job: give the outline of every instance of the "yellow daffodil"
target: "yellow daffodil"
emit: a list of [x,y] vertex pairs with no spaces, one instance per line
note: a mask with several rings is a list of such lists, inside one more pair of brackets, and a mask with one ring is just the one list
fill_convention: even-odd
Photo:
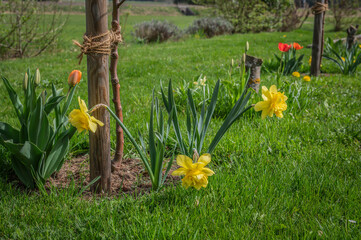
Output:
[[360,43],[359,48],[361,48],[361,44]]
[[309,82],[311,80],[310,76],[307,75],[303,77],[303,80]]
[[74,109],[69,115],[69,122],[75,127],[76,127],[79,133],[83,131],[84,130],[91,130],[94,134],[97,128],[97,123],[100,127],[105,125],[100,121],[93,117],[89,115],[87,106],[86,106],[85,102],[78,97],[78,101],[79,103],[80,109]]
[[286,38],[286,35],[283,35],[284,38]]
[[345,62],[345,58],[343,57],[341,57],[342,61]]
[[180,176],[185,175],[182,180],[182,186],[186,188],[191,187],[195,187],[198,191],[202,187],[206,187],[208,183],[208,176],[211,176],[215,173],[210,169],[205,167],[211,160],[211,154],[203,154],[198,159],[197,163],[193,163],[191,158],[184,155],[178,155],[176,160],[178,165],[182,167],[176,170],[171,174],[174,176]]
[[274,85],[272,85],[269,90],[264,86],[262,86],[262,97],[264,101],[262,101],[258,102],[255,106],[255,111],[262,111],[262,119],[264,119],[268,116],[272,118],[274,113],[278,118],[283,118],[283,113],[281,113],[287,109],[287,107],[286,100],[289,98],[282,93],[277,91],[277,87]]
[[311,55],[308,61],[309,65],[311,65],[312,61],[312,57]]
[[295,77],[299,78],[300,77],[300,73],[298,72],[294,72],[291,74]]

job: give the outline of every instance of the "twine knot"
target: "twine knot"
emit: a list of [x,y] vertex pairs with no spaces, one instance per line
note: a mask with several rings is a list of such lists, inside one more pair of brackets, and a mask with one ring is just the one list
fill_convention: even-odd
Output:
[[315,15],[321,14],[322,13],[328,10],[328,4],[324,3],[316,2],[311,9],[312,13]]
[[102,34],[95,36],[86,36],[84,33],[83,40],[83,44],[81,44],[77,41],[73,39],[73,44],[79,47],[81,52],[78,56],[79,60],[79,65],[81,62],[84,54],[87,55],[92,53],[99,54],[109,55],[111,53],[111,49],[113,45],[117,45],[118,43],[122,42],[121,30],[119,29],[116,31],[110,30]]

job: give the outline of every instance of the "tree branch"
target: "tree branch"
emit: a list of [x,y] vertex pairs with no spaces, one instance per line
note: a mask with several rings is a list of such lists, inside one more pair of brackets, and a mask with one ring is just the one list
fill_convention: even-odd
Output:
[[119,8],[126,0],[121,0],[121,2],[117,3],[116,7],[117,7],[118,10]]

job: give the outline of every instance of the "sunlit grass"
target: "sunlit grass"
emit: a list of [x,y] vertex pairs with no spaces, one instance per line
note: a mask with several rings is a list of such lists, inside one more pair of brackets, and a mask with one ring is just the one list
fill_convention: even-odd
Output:
[[[74,238],[95,239],[213,239],[312,238],[325,237],[331,239],[359,238],[361,232],[360,228],[361,214],[360,204],[361,164],[360,144],[361,138],[361,82],[358,71],[356,76],[328,75],[305,82],[300,79],[285,77],[281,81],[297,81],[304,93],[298,98],[305,107],[300,109],[296,102],[288,102],[289,109],[285,111],[283,119],[271,118],[262,121],[260,115],[251,110],[233,126],[215,150],[210,167],[217,173],[209,179],[208,187],[199,191],[192,189],[185,190],[178,184],[144,196],[122,195],[115,199],[83,200],[72,196],[76,189],[63,190],[58,193],[52,192],[48,198],[35,192],[27,192],[5,182],[9,166],[2,163],[0,187],[0,239],[70,239]],[[126,28],[125,37],[126,41],[119,51],[120,58],[118,67],[125,124],[135,136],[136,129],[146,132],[152,89],[160,90],[160,82],[167,83],[171,78],[175,86],[198,78],[200,74],[207,76],[207,82],[212,85],[219,79],[226,78],[231,59],[240,59],[246,40],[251,44],[249,54],[266,59],[272,58],[277,49],[278,42],[297,42],[305,46],[312,42],[312,31],[308,27],[289,33],[240,34],[204,39],[186,38],[177,42],[145,45],[137,44],[130,34],[135,23],[154,18],[165,18],[184,29],[196,18],[182,17],[131,17]],[[71,42],[72,38],[80,41],[85,30],[85,16],[72,15],[56,46],[37,58],[8,60],[0,62],[0,74],[8,78],[17,89],[21,90],[23,74],[29,66],[33,70],[40,68],[43,85],[49,90],[51,82],[66,88],[68,74],[74,69],[83,71],[83,80],[78,88],[78,95],[83,99],[87,99],[87,87],[86,58],[79,67],[76,58],[79,51]],[[0,121],[14,123],[16,118],[2,82],[0,80]],[[72,139],[72,151],[87,150],[87,135],[78,135]],[[213,119],[204,145],[207,146],[221,124],[221,120]],[[269,74],[261,76],[261,83],[268,87],[277,83],[276,76]],[[299,51],[305,55],[305,65],[312,50],[305,48]],[[126,157],[133,156],[132,146],[126,142]],[[344,33],[325,32],[327,37],[344,36]],[[0,146],[1,159],[7,159],[7,152]],[[250,103],[256,103],[261,96],[254,96]],[[279,90],[287,92],[287,88],[284,84]],[[112,131],[112,147],[116,136]],[[73,108],[78,104],[74,101]]]

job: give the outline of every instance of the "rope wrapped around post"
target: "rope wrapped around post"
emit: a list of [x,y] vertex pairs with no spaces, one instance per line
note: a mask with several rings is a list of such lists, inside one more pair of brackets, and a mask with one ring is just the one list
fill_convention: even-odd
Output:
[[311,9],[312,13],[315,15],[321,14],[322,13],[328,10],[328,5],[329,4],[325,3],[316,2]]
[[81,52],[77,57],[78,59],[79,57],[79,63],[80,65],[82,60],[84,53],[85,55],[93,53],[99,54],[110,55],[111,51],[111,48],[112,44],[117,44],[123,42],[120,29],[115,32],[111,30],[108,31],[104,33],[93,37],[84,35],[83,38],[83,44],[81,44],[77,41],[73,39],[73,44],[79,47]]

